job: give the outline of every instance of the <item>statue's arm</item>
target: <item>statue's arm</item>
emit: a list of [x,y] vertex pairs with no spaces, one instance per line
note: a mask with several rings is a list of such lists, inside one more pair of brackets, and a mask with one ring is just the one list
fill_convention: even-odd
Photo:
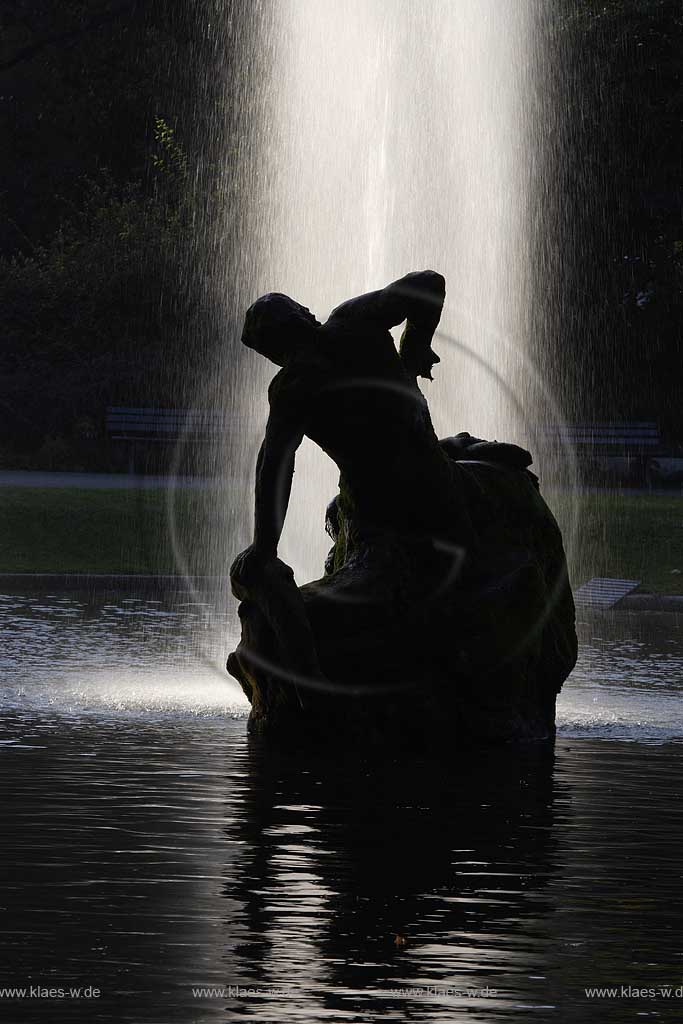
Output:
[[440,319],[445,297],[445,279],[435,271],[422,271],[409,274],[387,286],[381,293],[381,301],[385,315],[391,326],[406,321],[399,347],[401,358],[410,373],[432,379],[431,368],[433,364],[439,362],[439,358],[430,346]]
[[406,321],[400,345],[401,358],[409,371],[413,374],[431,378],[430,367],[439,360],[430,347],[433,336],[440,319],[445,297],[445,278],[435,271],[426,270],[410,273],[388,285],[383,289],[352,299],[336,308],[329,319],[360,320],[373,322],[387,330]]
[[276,407],[271,407],[264,439],[259,452],[256,469],[254,535],[252,547],[264,558],[275,558],[289,502],[294,471],[295,453],[303,438],[303,430],[292,417],[283,415]]
[[241,601],[262,589],[264,575],[277,566],[291,575],[291,570],[277,559],[277,552],[290,497],[296,451],[303,439],[306,410],[310,396],[300,380],[281,370],[271,382],[268,393],[270,409],[264,438],[258,455],[255,484],[255,513],[253,543],[237,556],[230,569],[230,575],[233,592]]
[[241,601],[256,605],[270,628],[277,653],[275,660],[287,673],[294,684],[300,678],[322,678],[313,632],[292,569],[276,556],[290,497],[296,451],[303,437],[292,390],[285,387],[271,407],[265,434],[259,453],[256,471],[254,536],[252,545],[238,556],[231,567],[230,576],[233,594]]
[[439,322],[445,298],[445,278],[435,271],[427,270],[408,274],[393,282],[377,293],[378,314],[388,328],[406,321],[418,330],[431,338]]
[[255,513],[253,543],[237,556],[230,569],[230,576],[233,592],[241,601],[257,592],[262,585],[264,571],[269,567],[279,566],[281,571],[288,568],[277,560],[277,550],[285,519],[290,496],[294,469],[295,453],[303,437],[303,432],[292,417],[271,406],[265,434],[257,460],[255,490]]

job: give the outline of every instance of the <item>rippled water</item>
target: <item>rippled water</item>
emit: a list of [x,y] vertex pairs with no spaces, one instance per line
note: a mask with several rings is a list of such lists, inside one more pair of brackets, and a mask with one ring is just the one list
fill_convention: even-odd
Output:
[[[132,599],[11,596],[0,598],[3,625],[2,682],[6,711],[1,736],[3,865],[1,986],[63,988],[64,998],[0,998],[2,1020],[155,1022],[254,1021],[635,1020],[644,1016],[680,1021],[683,1010],[682,902],[681,714],[677,707],[683,656],[671,616],[615,616],[582,624],[583,656],[561,699],[557,750],[446,755],[438,767],[397,749],[389,762],[350,749],[342,759],[316,761],[269,750],[246,740],[244,701],[220,668],[227,643],[216,639],[231,620],[224,612]],[[616,996],[588,997],[586,987],[615,986]],[[100,996],[76,999],[69,986],[100,989]]]
[[578,630],[580,641],[579,662],[558,699],[558,726],[560,735],[587,738],[595,737],[625,739],[646,743],[683,740],[683,643],[680,616],[664,613],[629,613],[616,611],[591,618],[579,612]]

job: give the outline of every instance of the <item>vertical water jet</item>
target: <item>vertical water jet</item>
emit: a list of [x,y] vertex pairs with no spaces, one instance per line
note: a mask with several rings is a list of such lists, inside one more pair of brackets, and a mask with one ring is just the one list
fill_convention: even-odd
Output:
[[[381,286],[410,270],[431,267],[445,274],[448,293],[437,346],[442,360],[434,383],[425,385],[436,429],[440,436],[462,430],[536,447],[538,428],[562,415],[535,366],[539,347],[553,344],[552,288],[541,284],[538,216],[549,210],[554,139],[547,139],[548,102],[544,102],[546,8],[536,0],[512,4],[488,0],[434,0],[427,5],[401,0],[279,0],[255,6],[240,39],[231,83],[232,103],[243,106],[232,169],[234,193],[240,197],[239,226],[230,225],[233,281],[219,274],[219,303],[230,295],[229,337],[215,376],[218,397],[234,411],[236,437],[222,454],[233,483],[227,502],[234,509],[228,545],[221,539],[218,563],[250,541],[253,463],[267,414],[266,389],[275,369],[239,346],[240,309],[266,290],[284,291],[311,308],[322,321],[341,300]],[[281,554],[294,568],[300,583],[319,576],[328,544],[322,528],[325,504],[336,491],[336,471],[307,440],[297,455],[297,471]]]

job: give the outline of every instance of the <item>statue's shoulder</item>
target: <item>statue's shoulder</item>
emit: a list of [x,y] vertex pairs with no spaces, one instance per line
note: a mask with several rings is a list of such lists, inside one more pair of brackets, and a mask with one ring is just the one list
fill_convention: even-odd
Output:
[[315,375],[309,367],[293,364],[285,367],[279,371],[270,383],[268,390],[268,397],[271,411],[285,415],[302,414],[309,405],[316,389]]

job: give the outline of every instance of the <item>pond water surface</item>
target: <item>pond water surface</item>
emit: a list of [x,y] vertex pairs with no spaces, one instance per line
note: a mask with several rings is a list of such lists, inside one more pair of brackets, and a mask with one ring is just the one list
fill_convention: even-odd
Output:
[[233,616],[184,599],[172,604],[129,596],[2,595],[3,649],[0,658],[5,714],[0,741],[3,861],[0,1019],[8,1021],[186,1022],[269,1021],[610,1021],[683,1019],[683,807],[681,795],[683,648],[673,616],[617,614],[580,623],[582,656],[559,701],[556,751],[491,751],[435,765],[402,749],[383,761],[356,750],[320,761],[265,749],[246,738],[246,702],[222,669]]

